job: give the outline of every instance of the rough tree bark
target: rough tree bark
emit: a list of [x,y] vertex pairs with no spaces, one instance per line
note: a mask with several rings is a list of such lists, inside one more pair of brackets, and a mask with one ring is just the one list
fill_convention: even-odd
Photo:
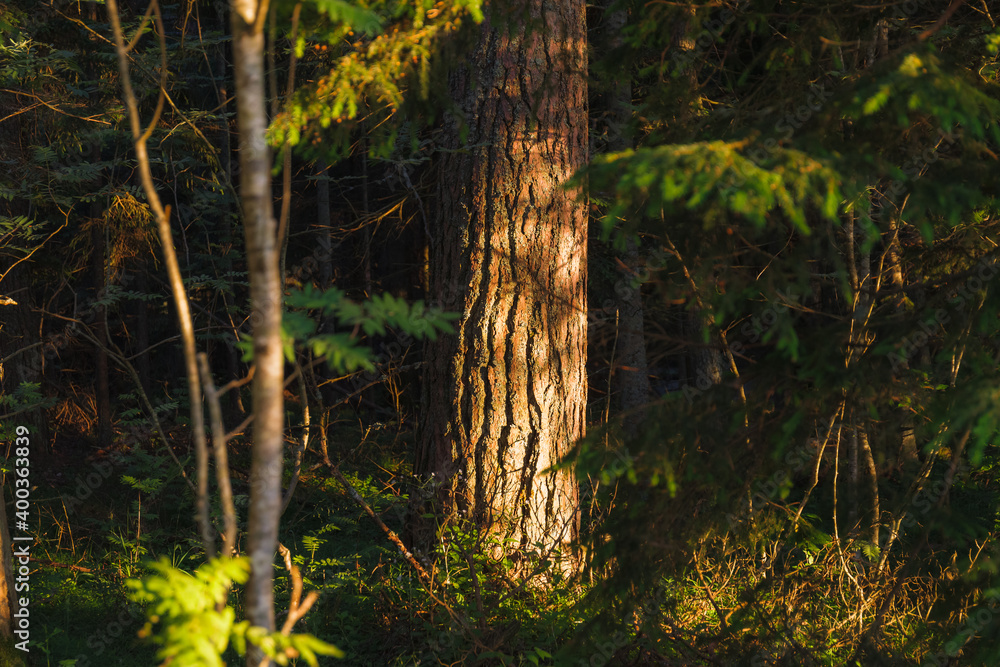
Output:
[[12,639],[13,635],[13,623],[16,606],[14,592],[14,577],[12,559],[12,542],[8,527],[5,495],[0,487],[0,641]]
[[[252,459],[248,538],[248,551],[251,562],[251,574],[247,586],[247,615],[252,624],[274,631],[273,588],[273,566],[281,508],[281,482],[283,431],[283,361],[280,336],[281,316],[281,293],[276,221],[273,217],[269,151],[265,141],[267,125],[264,63],[266,4],[251,0],[231,0],[232,43],[239,139],[240,195],[245,225],[252,311],[255,373],[253,384],[254,439]],[[247,664],[257,667],[263,657],[258,649],[248,651]]]
[[[468,125],[467,145],[462,144],[458,118],[448,120],[445,158],[441,164],[436,221],[430,231],[431,297],[460,316],[454,336],[443,337],[427,347],[423,402],[424,417],[414,470],[436,501],[439,521],[462,516],[493,537],[514,538],[503,549],[511,555],[541,542],[544,549],[566,549],[578,532],[578,494],[574,472],[541,473],[560,459],[585,432],[586,270],[587,216],[585,206],[560,185],[586,161],[588,144],[584,4],[581,0],[528,0],[494,6],[464,67],[452,76],[452,94]],[[414,519],[411,536],[419,549],[432,541],[429,527]]]

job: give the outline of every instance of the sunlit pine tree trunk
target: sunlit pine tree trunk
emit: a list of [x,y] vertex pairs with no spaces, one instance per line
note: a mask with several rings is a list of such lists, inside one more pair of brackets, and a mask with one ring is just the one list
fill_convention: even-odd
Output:
[[[246,591],[247,615],[252,624],[274,630],[272,575],[281,507],[281,478],[283,435],[283,361],[280,336],[281,316],[281,289],[279,278],[277,227],[272,208],[269,152],[265,142],[267,125],[264,70],[265,22],[261,5],[255,0],[232,0],[231,11],[233,61],[239,134],[240,196],[245,224],[252,313],[255,374],[253,382],[253,444],[248,535],[248,552],[251,562],[251,572]],[[263,657],[257,649],[247,652],[247,666],[258,667]]]
[[[543,475],[585,432],[586,270],[587,217],[585,205],[561,184],[586,162],[588,142],[584,4],[581,0],[529,0],[489,7],[477,44],[452,80],[452,92],[468,126],[467,142],[462,143],[458,118],[449,119],[447,148],[440,173],[437,216],[430,230],[431,296],[447,309],[461,314],[455,333],[428,345],[424,380],[423,421],[415,470],[436,502],[438,522],[461,516],[492,536],[512,538],[504,550],[513,555],[540,542],[546,551],[566,547],[578,535],[578,487],[572,470]],[[429,544],[429,527],[425,524],[414,535],[417,546]]]

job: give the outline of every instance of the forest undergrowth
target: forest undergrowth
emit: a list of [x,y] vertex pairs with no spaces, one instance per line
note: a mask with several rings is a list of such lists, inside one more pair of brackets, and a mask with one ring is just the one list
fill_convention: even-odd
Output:
[[[431,580],[421,577],[314,450],[306,453],[298,486],[283,520],[280,540],[301,572],[304,588],[321,594],[302,624],[303,630],[346,651],[343,660],[321,657],[321,664],[380,665],[845,665],[989,664],[970,657],[991,649],[997,606],[982,603],[984,571],[990,570],[986,535],[962,553],[939,548],[943,532],[962,529],[945,521],[900,538],[900,547],[885,558],[856,529],[835,539],[828,521],[831,496],[819,488],[809,509],[794,522],[800,489],[761,495],[723,513],[703,485],[685,484],[673,494],[639,479],[642,465],[616,457],[610,432],[590,455],[605,457],[585,496],[586,566],[579,577],[565,581],[554,568],[539,567],[534,584],[515,583],[512,562],[494,559],[486,537],[450,526],[435,558],[420,557]],[[154,648],[141,640],[146,620],[142,606],[131,600],[125,581],[149,575],[151,562],[160,559],[191,573],[205,556],[189,527],[194,508],[175,463],[158,447],[134,440],[140,424],[118,431],[116,448],[88,455],[67,442],[46,453],[46,473],[35,492],[38,542],[32,561],[33,621],[41,639],[32,664],[71,666],[156,664]],[[330,421],[327,452],[348,484],[391,531],[404,534],[412,431],[398,421],[372,422],[349,409]],[[952,521],[987,521],[992,514],[992,492],[967,476],[958,482],[950,499]],[[614,539],[605,527],[610,512],[641,501],[657,511],[623,515],[640,523],[621,534],[646,536],[632,551],[619,544],[615,560],[601,563],[600,552]],[[231,447],[235,502],[245,522],[250,449],[238,438]],[[276,560],[276,609],[288,609],[293,583],[279,556]],[[629,571],[654,549],[667,576],[658,579]],[[181,420],[170,431],[181,462],[188,457]],[[229,602],[240,614],[241,600],[231,593]],[[230,650],[227,665],[243,660]]]

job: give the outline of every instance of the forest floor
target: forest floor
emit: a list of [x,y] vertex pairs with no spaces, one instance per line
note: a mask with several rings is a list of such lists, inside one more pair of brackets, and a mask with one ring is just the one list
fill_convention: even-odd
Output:
[[[142,606],[130,600],[127,580],[144,576],[146,563],[166,557],[172,565],[191,571],[204,560],[204,550],[195,536],[194,509],[186,484],[162,445],[138,442],[130,434],[120,434],[118,447],[90,454],[85,447],[60,444],[39,458],[37,484],[32,494],[37,542],[32,546],[31,585],[32,638],[28,664],[67,667],[125,667],[158,664],[154,646],[138,638],[146,622]],[[312,442],[304,458],[300,480],[282,522],[280,541],[289,548],[304,578],[305,590],[320,590],[320,600],[296,627],[334,644],[348,653],[344,660],[321,659],[321,664],[377,665],[431,664],[460,662],[470,649],[452,628],[448,610],[436,604],[386,535],[331,475]],[[406,511],[405,481],[408,470],[413,431],[395,424],[360,425],[353,413],[330,427],[329,454],[352,485],[388,527],[401,534]],[[535,655],[533,646],[521,643],[535,635],[539,646],[552,645],[556,623],[539,623],[539,611],[526,594],[508,599],[504,609],[490,610],[500,626],[484,629],[482,641]],[[469,566],[457,554],[443,563],[453,571],[435,573],[444,588],[435,594],[453,601],[459,615],[475,618],[476,606],[460,589],[469,583]],[[243,528],[246,522],[249,445],[238,439],[230,445],[235,499]],[[287,607],[292,586],[287,571],[276,568],[275,589],[277,614]],[[191,469],[191,455],[180,439],[174,453]],[[294,444],[289,442],[285,476],[287,481]],[[241,600],[234,594],[228,602],[241,614]],[[227,654],[228,664],[242,664],[232,649]]]
[[[290,551],[308,590],[319,591],[319,600],[295,629],[336,645],[346,653],[345,659],[320,658],[320,665],[579,665],[579,660],[555,662],[552,656],[585,634],[585,664],[613,665],[806,664],[784,639],[762,641],[761,623],[785,618],[788,636],[809,645],[810,664],[839,665],[854,650],[849,643],[832,644],[824,633],[849,613],[831,602],[835,591],[860,592],[836,587],[840,563],[829,539],[808,543],[822,532],[799,536],[800,546],[787,553],[784,574],[760,575],[754,550],[703,552],[700,571],[684,571],[630,595],[642,608],[635,618],[612,618],[622,629],[580,631],[584,619],[581,586],[557,585],[546,589],[512,586],[506,571],[488,558],[474,536],[454,532],[436,559],[430,585],[420,579],[396,547],[323,462],[314,439],[305,454],[299,482],[281,524],[280,540]],[[116,447],[98,451],[84,440],[60,441],[33,460],[31,573],[30,578],[31,648],[28,667],[146,667],[159,663],[155,646],[140,638],[146,622],[143,606],[130,600],[128,582],[149,575],[148,563],[161,559],[190,573],[206,560],[197,534],[193,497],[174,460],[151,434],[134,428],[118,431]],[[346,480],[388,528],[401,535],[407,514],[406,482],[411,472],[413,430],[396,422],[363,424],[352,410],[346,410],[328,427],[328,453]],[[935,599],[919,587],[928,577],[912,575],[898,602],[901,616],[884,633],[885,644],[858,664],[915,665],[926,647],[947,646],[949,624],[909,619],[908,604]],[[250,446],[238,437],[229,446],[235,499],[242,530],[247,518]],[[279,626],[291,598],[292,578],[276,558],[275,601]],[[183,418],[167,434],[186,470],[194,469]],[[287,441],[286,489],[296,442]],[[636,628],[654,618],[660,637]],[[244,664],[231,648],[225,656],[227,666]],[[242,600],[234,593],[228,602],[242,618]],[[763,662],[729,660],[735,656],[760,656]],[[656,524],[654,532],[674,535],[670,526]],[[0,667],[17,664],[0,651]],[[889,581],[873,582],[878,590],[893,588]],[[851,562],[861,580],[863,562]],[[219,526],[222,517],[217,504],[212,511]],[[932,632],[917,642],[914,631]],[[629,504],[624,491],[618,502]]]

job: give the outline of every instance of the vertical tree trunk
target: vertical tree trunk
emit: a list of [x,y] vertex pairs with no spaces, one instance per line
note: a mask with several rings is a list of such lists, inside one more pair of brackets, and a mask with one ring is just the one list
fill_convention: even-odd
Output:
[[[216,47],[213,60],[212,73],[220,115],[228,114],[229,106],[227,101],[229,96],[227,71],[226,46],[224,42]],[[219,141],[220,162],[224,172],[226,184],[233,184],[233,168],[230,119],[226,117],[220,121]],[[238,328],[234,324],[233,337],[227,340],[226,358],[228,376],[234,380],[239,379],[242,374],[240,359],[236,346],[239,336]],[[239,389],[227,392],[227,410],[231,419],[241,421],[246,412]],[[219,23],[219,30],[225,35],[229,22],[228,0],[214,0],[213,4]],[[224,206],[225,217],[229,217],[232,201],[227,197]]]
[[870,527],[870,539],[873,544],[879,545],[880,533],[880,522],[881,516],[877,469],[869,441],[867,424],[863,422],[860,432],[860,442],[868,479],[872,517]]
[[[274,630],[274,617],[272,587],[273,566],[281,508],[281,479],[283,436],[283,360],[280,335],[282,297],[279,279],[277,228],[272,209],[269,151],[265,142],[267,123],[265,100],[263,11],[257,0],[231,0],[232,41],[240,147],[240,195],[245,223],[252,312],[255,373],[253,382],[254,438],[252,459],[248,538],[251,573],[247,586],[247,612],[251,624]],[[263,657],[258,648],[247,652],[247,665],[258,667]]]
[[[510,555],[540,542],[545,548],[566,548],[579,532],[577,480],[571,470],[543,475],[584,434],[586,393],[586,208],[560,185],[588,159],[584,3],[579,0],[529,0],[496,7],[483,23],[478,44],[452,82],[453,93],[468,122],[468,148],[445,154],[440,174],[437,216],[431,239],[431,295],[447,309],[461,314],[456,333],[428,345],[423,397],[424,419],[415,470],[424,480],[434,480],[440,518],[460,514],[491,535],[513,538],[506,548]],[[461,148],[458,120],[450,119],[448,148]],[[427,545],[430,537],[424,527],[413,534],[418,547]]]
[[[870,328],[870,321],[875,305],[875,290],[880,281],[877,276],[872,274],[872,253],[861,238],[853,211],[849,216],[847,232],[849,241],[847,249],[853,296],[851,329],[846,364],[848,368],[857,363],[874,342],[874,333]],[[877,545],[880,517],[877,472],[868,437],[863,410],[852,410],[849,419],[853,434],[851,452],[848,496],[853,504],[848,515],[853,518],[861,515],[860,498],[860,474],[858,455],[863,456],[872,497],[870,501],[874,513],[871,524],[871,536]],[[874,28],[873,38],[868,46],[864,67],[870,70],[875,64],[877,59],[885,59],[889,55],[888,40],[889,22],[880,18]],[[898,248],[894,233],[895,227],[890,218],[890,236],[884,260],[888,260],[888,271],[893,275],[898,267]],[[883,195],[875,194],[872,203],[872,217],[876,220],[890,210],[889,202]],[[895,278],[902,280],[901,272]],[[903,442],[904,448],[907,440],[904,435]]]
[[[107,352],[107,306],[100,306],[95,309],[95,320],[93,326],[94,335],[100,343],[95,349],[95,376],[94,381],[95,403],[97,415],[97,440],[99,447],[105,448],[111,445],[111,410],[109,372],[109,360]],[[90,216],[94,225],[91,229],[91,257],[95,294],[95,298],[99,300],[105,297],[106,279],[105,262],[107,252],[105,234],[101,220],[103,216],[100,205],[95,197],[90,206]],[[99,140],[95,140],[91,146],[92,161],[100,164],[101,156],[101,146]],[[99,2],[88,3],[89,18],[92,24],[97,22]],[[101,188],[100,175],[93,185],[95,192]]]
[[[635,436],[643,420],[641,408],[649,401],[650,388],[644,334],[644,317],[640,284],[635,280],[640,270],[640,257],[637,243],[629,239],[622,260],[623,269],[615,290],[618,303],[618,362],[612,370],[612,388],[618,399],[618,408],[626,415],[622,424],[627,435]],[[608,151],[615,152],[632,148],[625,131],[631,115],[632,103],[631,73],[627,70],[611,83],[608,95]],[[605,46],[612,51],[623,46],[623,31],[627,23],[627,11],[623,8],[611,9],[615,0],[605,0],[602,35]]]
[[[362,263],[365,295],[370,298],[374,295],[372,275],[372,257],[373,225],[365,224],[363,231],[363,253]],[[362,193],[363,197],[361,217],[365,220],[369,213],[369,190],[368,171],[367,142],[361,141],[362,150],[360,155],[362,179]]]
[[[855,427],[850,429],[848,456],[848,527],[853,535],[858,530],[859,501],[859,468],[858,463],[859,441],[859,429]],[[853,408],[849,411],[848,423],[855,424],[854,412]]]
[[[696,297],[695,302],[685,314],[681,323],[681,329],[690,346],[685,363],[687,369],[686,380],[689,385],[702,391],[721,382],[723,366],[723,355],[717,347],[712,345],[717,340],[710,316],[701,306],[700,300]],[[676,24],[675,29],[678,57],[677,63],[681,70],[676,74],[686,79],[691,92],[690,103],[683,106],[674,122],[683,128],[693,122],[693,116],[700,101],[695,52],[698,44],[692,34],[696,10],[692,5],[682,8],[684,18]],[[710,342],[706,343],[705,329],[710,332],[708,338]]]
[[721,351],[713,345],[716,336],[711,337],[709,343],[705,341],[705,330],[713,331],[713,327],[706,313],[700,309],[695,308],[687,312],[685,323],[687,338],[692,346],[690,354],[689,382],[700,389],[721,383],[722,379],[723,360]]
[[325,161],[319,160],[315,166],[317,177],[317,218],[318,230],[316,241],[320,251],[318,260],[317,275],[320,289],[325,289],[331,286],[333,274],[332,257],[333,244],[332,239],[332,223],[330,207],[330,180],[328,167]]
[[[95,320],[93,326],[94,335],[100,343],[95,348],[95,370],[94,387],[97,418],[97,440],[100,448],[110,447],[112,438],[111,423],[111,406],[109,372],[109,360],[107,350],[107,306],[100,306],[95,309]],[[91,216],[93,223],[91,230],[92,257],[91,262],[96,300],[104,299],[106,286],[106,271],[105,267],[106,255],[105,230],[100,220],[103,216],[99,204],[95,201],[91,207]],[[93,152],[95,161],[100,161],[100,148],[96,145]]]
[[[136,368],[143,391],[149,394],[151,390],[152,377],[149,353],[147,351],[150,345],[149,324],[149,307],[148,302],[141,300],[134,300],[133,305],[136,321],[136,338],[135,351],[137,355],[136,360]],[[143,260],[136,271],[136,288],[141,294],[146,294],[148,289],[146,260]]]
[[12,562],[12,544],[7,517],[5,495],[0,487],[0,640],[7,640],[13,637],[13,623],[16,606],[14,592],[14,576]]
[[[886,269],[892,285],[899,293],[894,305],[897,312],[903,313],[904,307],[904,278],[902,266],[902,254],[899,236],[900,228],[903,223],[896,214],[890,215],[888,234],[888,245],[886,249],[887,263]],[[901,447],[899,453],[900,465],[910,471],[917,467],[919,461],[915,433],[915,425],[912,413],[909,409],[899,409],[900,419]],[[908,358],[903,357],[899,366],[899,372],[904,375],[909,369]]]

